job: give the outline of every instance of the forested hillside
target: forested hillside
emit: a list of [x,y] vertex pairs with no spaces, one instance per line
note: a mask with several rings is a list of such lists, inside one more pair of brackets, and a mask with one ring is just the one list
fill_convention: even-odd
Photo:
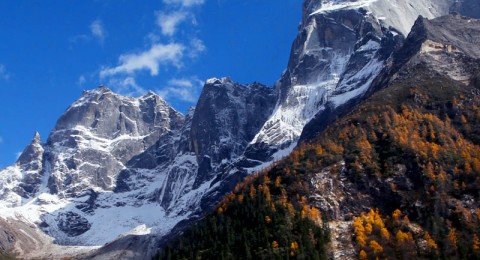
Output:
[[[325,150],[326,158],[344,158],[349,175],[359,186],[368,191],[375,198],[381,214],[390,215],[386,217],[370,213],[355,219],[355,239],[360,256],[399,258],[426,257],[457,258],[466,258],[471,259],[479,256],[479,210],[478,200],[480,184],[480,106],[479,89],[472,86],[468,87],[432,73],[422,66],[413,68],[416,72],[413,77],[408,77],[380,92],[346,118],[339,121],[318,138],[316,146]],[[404,185],[399,185],[393,180],[404,177]],[[381,218],[385,219],[385,224],[374,222]],[[336,140],[334,144],[330,140]]]
[[169,259],[188,258],[204,259],[215,256],[222,259],[237,258],[310,258],[327,257],[325,243],[328,239],[328,229],[324,223],[331,217],[311,206],[312,176],[321,169],[344,161],[344,167],[332,167],[330,171],[343,171],[356,188],[372,197],[376,209],[369,210],[366,203],[363,212],[352,209],[354,218],[352,236],[359,258],[374,258],[404,259],[417,257],[464,258],[472,259],[480,256],[480,209],[478,203],[480,179],[480,90],[474,86],[466,86],[432,72],[422,65],[418,65],[394,84],[378,92],[345,117],[338,120],[312,142],[300,145],[291,155],[265,171],[246,180],[219,204],[216,212],[206,217],[160,253],[159,258]]
[[293,259],[306,257],[310,259],[326,259],[326,244],[329,239],[329,233],[321,213],[317,208],[309,206],[307,198],[309,190],[309,184],[304,181],[306,172],[301,166],[298,172],[295,167],[287,168],[279,165],[252,176],[248,177],[244,182],[237,185],[233,193],[225,197],[214,212],[188,230],[179,238],[172,241],[156,258],[163,259]]

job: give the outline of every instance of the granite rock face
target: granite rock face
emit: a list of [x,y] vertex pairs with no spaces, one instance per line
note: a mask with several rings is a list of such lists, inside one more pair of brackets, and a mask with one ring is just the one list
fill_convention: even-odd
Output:
[[[411,28],[419,16],[430,19],[446,15],[451,11],[458,8],[469,1],[462,2],[449,0],[430,1],[426,0],[418,1],[404,1],[361,0],[357,1],[316,1],[309,1],[308,5],[314,9],[303,8],[311,12],[308,16],[304,15],[303,24],[308,24],[299,35],[294,43],[291,60],[296,60],[291,63],[281,81],[286,82],[282,92],[292,93],[291,86],[295,86],[295,79],[300,85],[308,84],[313,85],[315,90],[310,96],[321,95],[324,99],[309,113],[309,119],[303,125],[300,140],[307,140],[313,138],[334,120],[346,113],[376,90],[372,85],[378,85],[380,75],[385,68],[396,62],[393,53],[400,49],[409,33]],[[325,50],[317,46],[325,47],[336,56],[326,64],[334,64],[326,70],[321,66],[313,66],[329,59],[324,57]],[[316,58],[311,58],[312,48],[306,46],[315,46],[322,50],[322,54]],[[292,65],[307,64],[313,64],[299,70],[304,73],[312,71],[311,74],[296,73]],[[320,80],[321,84],[312,83],[320,75],[327,77]],[[327,41],[329,35],[335,35],[334,39],[342,43]],[[313,39],[318,39],[319,44],[309,44]],[[309,33],[308,28],[313,27],[317,28]],[[330,85],[321,85],[330,80]],[[455,28],[459,24],[454,24],[450,27]],[[317,63],[309,60],[320,60]],[[350,27],[350,37],[347,35]],[[285,96],[292,97],[291,93]],[[340,68],[336,71],[330,69]]]
[[276,96],[273,89],[257,83],[246,86],[241,85],[232,81],[228,78],[221,79],[212,79],[207,82],[196,106],[196,112],[192,120],[191,141],[191,146],[199,161],[199,165],[204,166],[199,169],[199,175],[206,177],[203,180],[199,179],[194,186],[197,187],[217,174],[212,168],[226,163],[231,164],[234,160],[242,155],[249,143],[255,136],[271,114],[276,102]]
[[33,139],[30,144],[24,150],[21,154],[16,163],[20,167],[24,173],[23,179],[19,186],[15,190],[17,193],[22,194],[23,197],[31,197],[37,192],[42,179],[43,161],[44,149],[41,140],[40,135],[36,132]]
[[[95,245],[106,243],[123,233],[145,223],[157,228],[159,233],[165,233],[180,221],[205,212],[249,172],[236,164],[250,142],[271,113],[275,105],[276,95],[273,89],[260,84],[241,85],[227,78],[207,80],[196,108],[192,108],[185,116],[172,109],[165,101],[151,91],[140,98],[123,97],[102,86],[86,92],[63,113],[44,145],[37,134],[19,158],[16,164],[2,171],[6,184],[0,194],[5,201],[10,201],[12,212],[25,208],[29,199],[33,208],[32,220],[46,233],[54,237],[57,243],[67,245]],[[133,216],[123,214],[123,210],[132,212]],[[151,212],[158,212],[152,218]],[[119,229],[116,223],[122,223]],[[113,216],[114,221],[107,221]]]
[[466,85],[475,84],[476,77],[480,70],[479,57],[480,59],[480,24],[479,20],[457,14],[452,14],[430,20],[420,16],[415,23],[403,46],[392,56],[392,62],[385,67],[377,78],[372,86],[372,91],[375,91],[401,76],[400,72],[404,69],[411,68],[419,64],[428,65],[430,69],[441,75],[449,77],[453,80],[461,82]]
[[[303,13],[298,35],[293,44],[287,69],[275,86],[279,97],[277,105],[273,113],[252,142],[252,147],[262,147],[262,153],[273,154],[301,140],[307,140],[313,137],[344,111],[348,111],[365,96],[374,80],[389,61],[393,52],[400,47],[419,14],[429,19],[448,14],[456,1],[452,0],[440,0],[436,1],[426,0],[359,0],[355,1],[345,0],[326,1],[310,0],[303,2]],[[313,119],[315,123],[313,128],[310,123]]]
[[151,92],[137,99],[124,97],[114,93],[105,87],[101,87],[95,90],[86,92],[61,116],[46,143],[48,147],[45,157],[50,173],[48,184],[51,193],[58,193],[66,196],[70,194],[74,195],[90,187],[96,187],[106,190],[112,190],[115,186],[115,179],[118,174],[133,157],[141,153],[147,148],[155,144],[161,137],[179,129],[183,124],[184,116],[172,109],[165,101]]

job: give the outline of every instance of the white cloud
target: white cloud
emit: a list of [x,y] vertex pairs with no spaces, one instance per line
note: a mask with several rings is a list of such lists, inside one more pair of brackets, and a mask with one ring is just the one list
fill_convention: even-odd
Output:
[[146,93],[146,90],[138,84],[134,78],[130,76],[126,76],[128,77],[120,78],[110,78],[106,84],[105,85],[107,86],[117,93],[124,95],[131,96],[138,96],[142,95]]
[[5,65],[1,64],[0,65],[0,78],[5,80],[9,80],[10,79],[10,75],[7,71],[5,67]]
[[79,34],[71,37],[69,39],[70,44],[72,45],[70,47],[71,49],[73,44],[84,43],[88,43],[95,39],[99,41],[102,45],[107,35],[107,33],[105,29],[101,20],[97,19],[98,20],[95,20],[89,25],[90,33]]
[[195,38],[190,41],[190,43],[189,56],[192,58],[197,58],[199,55],[200,54],[206,50],[206,46],[204,44],[200,39]]
[[206,1],[202,0],[163,0],[163,3],[173,5],[180,5],[185,7],[189,7],[199,5],[201,5]]
[[132,54],[124,54],[119,57],[119,65],[113,68],[107,67],[102,69],[100,73],[100,77],[110,76],[122,73],[129,74],[143,70],[149,70],[151,75],[154,76],[158,75],[160,64],[168,65],[172,65],[177,67],[181,67],[181,60],[185,48],[182,44],[174,43],[169,44],[155,44],[148,50],[140,53]]
[[[150,47],[133,52],[121,54],[116,65],[104,66],[100,69],[99,74],[100,80],[115,91],[124,95],[141,95],[145,93],[145,89],[136,82],[137,77],[143,76],[136,74],[142,72],[148,72],[152,77],[160,75],[160,71],[170,68],[181,68],[186,64],[193,61],[202,53],[206,50],[204,43],[196,37],[197,33],[193,28],[197,25],[193,8],[204,3],[204,0],[162,0],[166,7],[164,10],[154,12],[155,16],[155,22],[157,29],[145,36],[149,41]],[[166,99],[177,99],[188,102],[196,102],[204,83],[195,77],[190,78],[178,78],[168,81],[165,87],[159,90],[157,93]],[[85,82],[85,78],[80,77],[78,81],[79,85]],[[178,37],[181,28],[182,37]],[[92,25],[92,36],[94,30]],[[191,22],[190,26],[185,25]]]
[[90,24],[90,29],[92,36],[101,42],[103,42],[106,36],[106,33],[103,24],[101,20],[97,19]]
[[146,37],[146,39],[148,39],[151,44],[157,43],[160,42],[161,38],[158,34],[151,32],[153,33],[149,33]]
[[158,95],[162,97],[166,100],[172,99],[173,98],[192,103],[196,102],[201,91],[204,82],[195,77],[189,79],[190,78],[173,79],[169,80],[166,87],[158,91],[157,90]]
[[188,13],[183,11],[176,11],[171,13],[161,12],[157,12],[155,13],[157,18],[157,24],[160,28],[163,35],[169,36],[173,36],[176,32],[178,28],[178,27],[182,22],[186,20]]
[[85,84],[86,82],[86,77],[83,75],[81,75],[78,79],[77,81],[77,85],[81,86]]
[[79,43],[86,43],[91,41],[91,36],[84,34],[79,34],[81,35],[76,35],[69,38],[70,48],[74,47],[72,46]]

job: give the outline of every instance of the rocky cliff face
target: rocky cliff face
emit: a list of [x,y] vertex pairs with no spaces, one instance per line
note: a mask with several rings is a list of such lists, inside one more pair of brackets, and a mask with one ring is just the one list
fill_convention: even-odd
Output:
[[[332,61],[345,61],[338,71],[334,72],[317,71],[313,70],[311,75],[331,75],[321,81],[323,83],[331,79],[331,86],[327,87],[317,84],[315,93],[324,93],[324,102],[320,102],[316,109],[310,113],[310,118],[302,129],[300,140],[307,140],[313,138],[338,117],[347,113],[361,101],[373,93],[378,88],[371,85],[382,85],[378,78],[384,68],[398,63],[391,54],[401,46],[418,16],[430,19],[448,14],[449,12],[472,3],[447,0],[435,1],[396,1],[364,0],[362,1],[320,1],[323,3],[317,5],[310,3],[313,8],[308,18],[304,17],[304,21],[310,21],[309,26],[317,25],[318,30],[312,30],[314,36],[301,38],[301,35],[312,35],[307,28],[296,40],[293,49],[297,46],[298,51],[291,52],[293,56],[298,56],[298,61],[292,64],[306,64],[305,60],[310,58],[308,47],[311,40],[320,35],[320,46],[328,45],[329,41],[325,42],[325,35],[335,35],[335,39],[343,43],[331,43],[328,50],[336,54]],[[297,79],[299,74],[294,72],[289,75],[288,70],[286,74],[281,78],[287,82],[284,92],[291,91],[288,87],[296,84],[291,79]],[[318,27],[318,22],[313,22],[322,19],[331,21]],[[352,28],[350,32],[350,44],[343,44],[348,38],[348,27]],[[299,76],[304,79],[308,78],[308,74]],[[319,68],[311,65],[306,68]],[[321,57],[313,60],[325,60]],[[334,62],[329,62],[326,64],[339,64]],[[305,68],[299,71],[310,71]]]
[[[335,1],[310,0],[303,3],[303,14],[298,35],[293,44],[287,69],[275,86],[278,92],[279,98],[274,112],[252,142],[252,148],[267,144],[269,148],[263,151],[271,154],[285,148],[301,139],[305,140],[313,137],[344,111],[348,111],[364,97],[373,81],[390,59],[391,53],[400,46],[419,15],[430,18],[448,14],[454,4],[453,0],[428,1],[404,0],[385,1],[381,0]],[[313,119],[315,123],[305,127]]]
[[[478,54],[477,21],[465,22],[467,18],[453,16],[432,21],[426,19],[445,14],[454,9],[460,11],[471,2],[394,0],[325,1],[307,0],[303,2],[303,15],[298,35],[293,44],[287,69],[273,88],[259,84],[241,85],[227,78],[207,80],[197,105],[185,115],[179,113],[152,92],[138,98],[123,97],[103,87],[86,92],[64,112],[45,144],[37,134],[15,164],[0,171],[0,193],[2,217],[31,224],[55,239],[55,244],[96,246],[117,240],[102,252],[120,249],[113,245],[129,244],[132,237],[141,237],[139,244],[153,246],[149,239],[156,240],[187,225],[188,221],[200,216],[248,174],[268,166],[292,150],[300,139],[312,138],[338,116],[348,111],[358,102],[394,78],[405,64],[426,62],[434,64],[439,73],[446,73],[453,79],[468,83]],[[415,23],[414,30],[403,45],[405,38],[418,15],[426,16]],[[458,65],[454,71],[445,66],[453,62]],[[459,37],[458,26],[464,26]]]
[[[198,172],[207,180],[218,174],[218,171],[211,171],[210,167],[227,167],[244,153],[246,147],[269,117],[275,104],[276,98],[274,90],[260,84],[253,84],[246,87],[234,82],[227,78],[209,80],[205,86],[196,108],[196,112],[192,120],[191,143],[194,152],[203,168],[199,169],[202,173]],[[201,184],[203,180],[199,180],[195,187]]]
[[404,47],[395,55],[396,67],[405,66],[414,66],[422,62],[430,64],[432,68],[440,74],[446,75],[454,80],[469,84],[479,65],[475,61],[480,58],[480,48],[479,21],[471,18],[456,14],[454,15],[444,16],[437,19],[431,20],[421,17],[415,23]]
[[[432,116],[437,122],[451,128],[439,130],[437,135],[453,135],[455,140],[463,138],[478,155],[478,131],[461,131],[460,117],[468,111],[476,111],[476,104],[480,95],[476,81],[480,66],[478,52],[480,47],[475,39],[480,36],[480,21],[456,14],[441,17],[431,20],[421,17],[417,19],[403,46],[392,54],[392,62],[383,70],[375,81],[376,92],[358,107],[329,127],[321,138],[338,140],[342,127],[349,127],[349,132],[362,132],[370,124],[374,132],[390,131],[390,133],[402,133],[404,124],[396,122],[382,129],[381,125],[388,121],[380,115],[389,108],[399,114],[400,107],[426,117]],[[409,156],[405,147],[414,146],[418,143],[409,134],[401,141],[388,135],[374,134],[372,139],[368,137],[379,161],[397,163],[380,167],[381,174],[368,174],[367,164],[358,172],[352,171],[348,157],[353,153],[345,152],[340,158],[344,160],[322,169],[311,178],[311,182],[315,187],[311,197],[313,204],[320,208],[334,219],[332,231],[332,237],[337,240],[339,235],[353,231],[351,224],[352,215],[357,216],[369,208],[379,208],[381,212],[391,212],[397,208],[408,214],[413,223],[418,223],[418,230],[432,232],[432,227],[438,227],[445,224],[432,217],[432,212],[438,212],[437,193],[427,192],[431,180],[427,177],[425,164],[429,161],[437,164],[436,168],[444,169],[446,181],[443,192],[444,204],[441,219],[447,222],[454,219],[462,219],[478,207],[477,193],[478,187],[469,187],[454,195],[456,174],[449,160],[433,154],[423,155],[423,159],[419,159],[418,153]],[[351,247],[352,239],[335,244],[334,253],[340,252],[349,258],[355,258],[359,252],[344,250]],[[463,153],[444,146],[438,150],[456,156]],[[452,217],[454,207],[462,207],[461,216]],[[409,122],[410,127],[421,127],[425,122],[421,121]],[[473,129],[478,125],[478,120],[469,120],[466,124]],[[451,106],[455,99],[464,99],[461,106]],[[395,142],[405,141],[411,143],[401,148]],[[381,123],[374,126],[370,123],[378,116]],[[440,142],[431,140],[424,142],[433,146]],[[477,232],[473,225],[464,232]],[[340,221],[347,224],[342,228],[337,225]],[[468,248],[470,241],[468,240],[461,245]],[[442,250],[449,253],[450,248],[446,246]],[[396,156],[403,157],[398,160],[391,160]],[[476,171],[467,174],[472,175],[480,173]],[[466,224],[459,223],[459,229]],[[385,169],[391,167],[387,174]],[[413,119],[406,116],[407,121]],[[385,148],[389,152],[382,152]],[[419,251],[424,250],[419,246]]]
[[39,134],[35,133],[34,137],[30,144],[26,147],[14,165],[4,170],[5,174],[0,175],[0,198],[3,203],[10,206],[14,206],[21,205],[21,197],[26,198],[30,198],[38,192],[43,178],[43,163],[44,149]]
[[179,130],[184,121],[184,117],[169,106],[159,97],[151,92],[137,99],[124,97],[116,94],[103,86],[95,90],[86,92],[61,116],[49,137],[46,144],[48,148],[45,157],[49,173],[48,187],[53,195],[58,193],[61,197],[74,195],[89,188],[97,188],[107,191],[113,190],[116,184],[115,180],[118,174],[132,158],[151,146],[161,138]]
[[420,64],[426,64],[440,75],[444,75],[454,80],[461,82],[466,85],[475,83],[475,77],[479,66],[477,61],[478,57],[478,20],[457,14],[453,14],[432,20],[420,17],[416,21],[404,45],[393,55],[391,60],[374,81],[370,89],[369,94],[374,92],[386,86],[393,81],[402,76],[402,71]]
[[14,218],[22,215],[22,220],[35,225],[54,238],[56,243],[67,245],[81,245],[92,246],[106,243],[125,233],[136,235],[154,234],[165,234],[179,222],[204,212],[249,172],[235,163],[271,113],[277,97],[273,89],[260,84],[242,85],[225,78],[207,80],[197,106],[184,116],[174,110],[159,97],[151,92],[139,98],[126,97],[116,94],[104,87],[84,92],[80,99],[71,105],[60,118],[45,144],[42,143],[38,134],[22,154],[16,164],[1,172],[3,206],[9,207],[2,216]]

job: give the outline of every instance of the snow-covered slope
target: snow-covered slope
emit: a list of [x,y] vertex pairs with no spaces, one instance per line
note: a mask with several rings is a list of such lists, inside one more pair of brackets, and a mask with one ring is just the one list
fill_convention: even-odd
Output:
[[369,82],[379,71],[384,61],[377,53],[382,47],[381,42],[387,32],[374,16],[358,9],[360,7],[367,6],[373,1],[345,2],[335,1],[322,3],[314,1],[304,3],[304,13],[298,36],[293,45],[288,68],[277,83],[276,87],[280,97],[274,112],[252,143],[264,143],[282,148],[296,142],[300,136],[305,125],[314,118],[317,113],[324,110],[329,102],[337,106],[360,94],[368,88]]
[[42,177],[43,159],[44,149],[41,143],[40,135],[36,132],[30,145],[27,146],[22,153],[15,164],[3,170],[3,174],[0,174],[0,199],[1,203],[10,207],[14,207],[22,204],[22,201],[32,196],[38,191],[43,180]]
[[[160,238],[171,230],[180,222],[202,214],[246,175],[247,171],[234,164],[271,113],[276,99],[273,89],[259,84],[243,85],[224,78],[207,80],[196,109],[192,108],[186,117],[175,111],[159,97],[151,92],[139,98],[126,97],[116,94],[104,87],[84,92],[82,96],[68,108],[58,121],[46,143],[42,144],[39,134],[35,134],[33,141],[25,150],[14,165],[0,171],[0,217],[9,219],[10,223],[27,223],[52,237],[55,243],[62,245],[90,246],[94,249],[109,242],[133,235],[150,235]],[[27,249],[21,249],[28,255]]]
[[[332,114],[339,106],[346,110],[345,105],[356,99],[361,99],[382,69],[389,61],[391,53],[398,48],[419,15],[430,18],[448,14],[455,1],[449,0],[306,0],[303,5],[303,16],[298,35],[293,45],[288,66],[276,86],[280,97],[273,114],[252,142],[252,145],[264,143],[276,148],[270,151],[276,151],[298,141],[306,125],[322,113]],[[317,124],[327,124],[326,120],[320,120]],[[333,114],[328,118],[336,118]]]
[[374,16],[380,23],[383,27],[387,28],[391,27],[403,34],[404,36],[408,35],[413,24],[419,15],[421,15],[429,19],[444,15],[449,13],[453,6],[458,1],[454,0],[387,0],[358,0],[354,1],[346,0],[321,1],[322,5],[316,10],[311,13],[311,15],[324,14],[344,10],[354,9],[359,10],[363,9]]
[[50,174],[48,184],[50,191],[61,196],[74,195],[88,188],[95,188],[106,191],[114,190],[119,172],[124,169],[130,160],[158,141],[161,137],[171,135],[180,129],[184,120],[183,116],[174,110],[162,99],[151,92],[139,98],[129,98],[118,95],[103,86],[94,90],[85,92],[79,100],[72,104],[60,118],[48,139],[45,160],[46,169]]
[[[137,98],[122,97],[103,87],[94,90],[85,92],[80,99],[71,105],[60,118],[45,144],[41,144],[40,136],[36,134],[32,142],[25,150],[14,165],[0,172],[2,216],[25,220],[38,226],[45,232],[53,237],[56,243],[63,244],[97,246],[106,243],[127,232],[134,232],[138,226],[145,225],[157,228],[157,233],[166,232],[178,222],[177,216],[170,218],[166,217],[166,210],[154,200],[148,200],[146,196],[153,196],[156,189],[162,186],[168,177],[166,169],[129,168],[130,161],[167,136],[172,142],[179,134],[185,120],[183,116],[169,107],[162,99],[153,93]],[[123,193],[119,192],[125,184],[124,171],[129,171],[131,178],[135,180],[135,186]],[[170,169],[175,161],[184,166],[188,160],[188,155],[176,160],[174,150],[168,162]]]

